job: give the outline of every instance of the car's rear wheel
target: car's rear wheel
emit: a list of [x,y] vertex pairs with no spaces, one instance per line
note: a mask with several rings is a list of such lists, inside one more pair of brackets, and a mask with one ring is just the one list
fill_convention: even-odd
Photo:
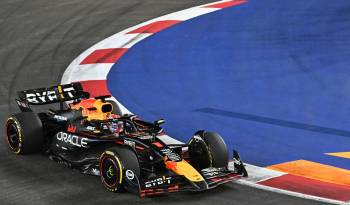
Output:
[[33,153],[38,152],[43,144],[43,134],[42,123],[39,117],[35,113],[31,112],[22,112],[24,113],[19,113],[12,116],[8,118],[5,129],[6,135],[5,137],[11,150],[17,154],[29,154]]
[[103,152],[100,158],[100,176],[102,183],[106,189],[112,192],[118,192],[124,190],[125,177],[128,177],[130,179],[136,177],[140,178],[140,168],[137,156],[131,149],[124,147],[116,147],[110,148]]
[[188,144],[189,144],[189,157],[191,165],[199,171],[206,168],[211,167],[227,167],[228,163],[228,154],[227,147],[223,139],[219,134],[212,132],[198,131]]

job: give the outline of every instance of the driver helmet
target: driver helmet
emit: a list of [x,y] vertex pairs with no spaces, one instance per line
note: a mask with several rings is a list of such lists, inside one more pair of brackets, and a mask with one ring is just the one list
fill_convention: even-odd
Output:
[[123,132],[124,128],[124,123],[122,121],[118,121],[117,125],[117,129],[116,132],[119,132],[117,133],[122,132]]
[[108,129],[111,133],[115,133],[117,131],[118,127],[116,122],[109,122],[108,124],[107,122],[107,127]]

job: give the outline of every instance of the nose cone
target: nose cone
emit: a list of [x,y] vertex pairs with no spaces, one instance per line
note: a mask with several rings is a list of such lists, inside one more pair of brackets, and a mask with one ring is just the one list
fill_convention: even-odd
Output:
[[195,191],[201,191],[206,190],[208,189],[208,185],[204,179],[203,181],[191,182],[194,187],[196,187],[197,190]]
[[178,162],[172,161],[165,161],[166,167],[170,170],[174,172],[179,175],[183,175],[193,186],[195,189],[195,191],[200,191],[208,189],[208,185],[207,183],[201,174],[191,165],[186,161],[184,160],[182,160]]
[[182,175],[187,179],[192,182],[198,182],[205,181],[201,174],[187,162],[184,160],[182,160],[178,162],[172,161],[166,161],[165,163],[167,168],[172,171],[179,175]]

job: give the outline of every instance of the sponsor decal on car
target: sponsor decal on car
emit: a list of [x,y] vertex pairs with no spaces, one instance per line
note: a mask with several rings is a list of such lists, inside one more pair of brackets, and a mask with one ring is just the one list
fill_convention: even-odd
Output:
[[86,129],[91,131],[95,131],[96,129],[96,127],[91,126],[87,126]]
[[155,138],[154,137],[150,135],[147,135],[143,136],[139,136],[138,138],[142,140],[147,140]]
[[133,148],[135,148],[135,142],[133,141],[128,140],[124,139],[124,144],[129,146]]
[[58,115],[54,115],[54,117],[53,118],[59,121],[67,121],[67,117],[62,116]]
[[225,175],[224,170],[225,169],[221,168],[209,167],[210,168],[202,169],[201,171],[203,176],[208,179],[208,178],[221,176]]
[[41,90],[43,89],[32,90],[34,91],[28,91],[25,93],[25,97],[28,102],[34,104],[38,104],[54,102],[58,101],[61,97],[62,99],[66,96],[70,98],[72,98],[74,97],[73,92],[75,91],[74,87],[61,87],[58,89],[62,89],[60,93],[61,96],[59,96],[57,90],[55,90],[59,88],[55,87],[53,88],[47,89]]
[[136,177],[135,176],[134,172],[130,170],[126,170],[126,174],[125,172],[126,177],[130,180],[132,180]]
[[145,183],[145,187],[148,188],[149,188],[162,185],[171,184],[172,182],[172,177],[170,176],[165,176],[161,177],[147,181]]
[[88,139],[64,132],[60,132],[56,134],[57,141],[58,140],[78,147],[82,147],[86,148],[88,143]]
[[77,127],[75,125],[69,124],[67,128],[67,132],[72,132],[72,133],[76,132]]
[[163,149],[160,151],[172,161],[181,161],[181,157],[171,149],[167,148]]
[[28,102],[36,104],[39,103],[44,103],[57,100],[58,98],[58,97],[55,91],[51,90],[53,91],[43,91],[41,92],[39,91],[31,93],[26,93],[26,98]]

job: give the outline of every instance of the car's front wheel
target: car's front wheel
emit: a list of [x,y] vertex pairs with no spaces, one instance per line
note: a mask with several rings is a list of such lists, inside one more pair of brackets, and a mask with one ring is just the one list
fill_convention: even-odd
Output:
[[223,139],[219,134],[212,132],[202,131],[198,131],[190,141],[188,144],[189,146],[189,158],[191,165],[199,171],[206,168],[211,167],[228,167],[228,154],[227,147]]
[[123,190],[126,176],[129,179],[133,179],[136,177],[140,178],[140,168],[137,156],[133,151],[125,147],[119,146],[110,148],[103,152],[100,158],[100,164],[99,162],[100,170],[100,176],[102,184],[104,185],[106,189],[112,192],[118,192]]

